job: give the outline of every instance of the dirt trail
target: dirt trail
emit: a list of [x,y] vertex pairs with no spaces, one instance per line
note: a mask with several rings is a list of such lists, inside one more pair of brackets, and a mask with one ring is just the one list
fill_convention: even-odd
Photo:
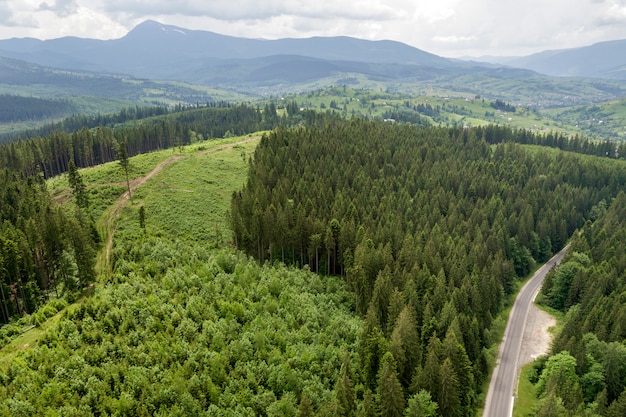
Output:
[[[115,233],[117,219],[129,199],[129,192],[127,191],[120,196],[109,211],[105,220],[106,234],[108,237],[104,254],[104,262],[103,271],[110,272],[110,255],[113,244],[113,237]],[[138,187],[144,184],[160,172],[167,166],[190,155],[176,155],[169,158],[157,165],[154,169],[144,176],[130,180],[130,190],[132,194]],[[252,136],[237,142],[229,143],[194,154],[200,156],[217,152],[226,149],[228,149],[260,139],[260,136]]]

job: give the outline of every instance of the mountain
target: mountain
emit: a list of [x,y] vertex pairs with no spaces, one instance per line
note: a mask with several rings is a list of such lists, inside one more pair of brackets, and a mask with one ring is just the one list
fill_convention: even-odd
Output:
[[132,100],[140,94],[142,87],[136,83],[126,82],[122,77],[84,72],[56,69],[19,60],[0,57],[0,85],[14,86],[16,88],[28,88],[30,93],[39,96],[48,96],[40,93],[43,89],[62,89],[64,93],[55,95],[62,97],[83,96],[91,95],[106,98],[127,99]]
[[552,76],[583,77],[590,77],[626,80],[626,40],[618,40],[598,43],[589,46],[569,49],[546,51],[523,57],[485,57],[484,62],[496,62],[510,66],[528,69],[544,74]]
[[[293,38],[272,40],[233,37],[202,30],[191,30],[146,20],[119,39],[102,40],[67,37],[49,40],[27,38],[0,40],[0,58],[19,60],[27,70],[24,74],[3,75],[0,61],[0,93],[4,87],[12,94],[40,95],[41,89],[14,91],[15,79],[30,80],[30,84],[38,84],[41,79],[52,82],[60,77],[61,94],[66,95],[72,90],[76,96],[94,95],[159,102],[195,102],[207,100],[197,86],[255,95],[272,95],[342,84],[370,88],[386,88],[396,91],[415,91],[436,86],[444,91],[465,92],[538,107],[582,104],[624,97],[625,88],[619,76],[625,73],[619,66],[621,54],[612,53],[614,64],[603,66],[601,72],[617,79],[598,82],[594,79],[573,81],[569,79],[552,77],[535,72],[535,67],[544,72],[555,73],[530,63],[515,65],[512,61],[496,64],[443,58],[402,43],[393,41],[372,41],[346,37],[316,37],[300,39]],[[153,96],[150,83],[164,93]],[[28,72],[29,64],[38,69],[39,75]],[[546,59],[561,52],[555,51],[541,55]],[[72,77],[80,80],[79,86],[72,83]],[[105,80],[95,77],[104,74]],[[165,86],[162,80],[171,81]],[[181,81],[188,85],[178,86]]]
[[[50,40],[37,40],[29,38],[0,40],[0,56],[17,59],[58,68],[128,74],[136,77],[176,79],[194,82],[198,80],[187,78],[192,74],[201,74],[202,70],[231,65],[237,60],[247,60],[280,56],[283,64],[289,64],[285,57],[292,56],[298,68],[302,63],[302,57],[313,58],[319,65],[321,60],[376,64],[395,64],[424,66],[442,69],[456,66],[451,61],[398,42],[390,41],[370,41],[347,37],[317,37],[302,39],[287,39],[269,40],[240,38],[222,35],[207,31],[189,30],[152,21],[146,21],[133,29],[123,38],[112,40],[99,40],[68,37]],[[327,63],[325,74],[331,71],[342,71],[337,65]]]

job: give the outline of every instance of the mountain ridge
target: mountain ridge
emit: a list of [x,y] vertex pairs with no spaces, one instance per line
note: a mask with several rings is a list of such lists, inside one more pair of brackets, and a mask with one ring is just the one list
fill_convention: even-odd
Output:
[[626,39],[600,42],[591,45],[565,49],[547,50],[526,56],[514,57],[484,57],[476,59],[488,62],[520,68],[529,69],[549,76],[568,77],[588,77],[626,80]]
[[[154,65],[162,62],[163,54],[167,54],[170,60],[225,59],[237,59],[258,58],[277,55],[298,55],[329,60],[341,60],[363,62],[408,64],[447,67],[454,66],[449,60],[396,41],[370,41],[344,36],[336,37],[290,38],[272,40],[240,38],[202,30],[190,30],[171,25],[165,25],[155,21],[145,21],[134,28],[122,38],[107,40],[67,37],[45,40],[38,40],[31,38],[15,38],[0,41],[0,56],[32,62],[43,65],[69,69],[91,70],[95,68],[109,72],[129,71],[133,75],[138,75],[134,70],[145,65]],[[75,53],[80,52],[80,60]]]

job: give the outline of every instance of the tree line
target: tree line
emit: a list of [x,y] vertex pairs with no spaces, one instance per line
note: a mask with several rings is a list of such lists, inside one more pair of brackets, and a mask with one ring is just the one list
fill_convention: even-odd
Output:
[[12,317],[33,313],[53,292],[57,297],[60,292],[72,296],[74,292],[83,288],[95,278],[95,252],[99,239],[92,222],[80,209],[66,211],[54,206],[41,176],[25,177],[20,173],[4,168],[0,174],[0,323],[7,323]]
[[370,391],[382,415],[401,415],[406,406],[406,400],[419,393],[429,393],[441,416],[465,416],[474,413],[478,393],[489,372],[485,350],[497,341],[490,334],[494,319],[515,287],[515,280],[529,273],[535,264],[546,260],[566,242],[572,232],[583,225],[596,203],[613,197],[626,183],[626,173],[614,164],[607,164],[601,159],[557,151],[533,152],[509,140],[522,132],[496,128],[492,141],[499,143],[492,149],[483,129],[426,128],[353,120],[320,127],[275,130],[263,137],[250,163],[248,181],[241,191],[234,192],[229,216],[236,246],[263,261],[280,261],[308,268],[319,273],[343,275],[353,292],[356,312],[366,319],[354,379],[363,386],[359,400],[364,401]]
[[[162,107],[126,109],[117,114],[105,116],[72,116],[59,123],[47,126],[39,132],[46,135],[0,144],[0,167],[6,167],[30,175],[36,175],[40,172],[47,178],[66,172],[71,159],[77,167],[93,166],[115,160],[117,144],[122,141],[126,143],[130,157],[142,153],[189,144],[202,139],[220,137],[230,134],[237,135],[283,126],[320,124],[324,120],[340,117],[332,112],[318,113],[312,110],[300,110],[295,102],[286,104],[284,113],[280,116],[274,103],[270,102],[262,109],[243,104],[233,105],[226,103],[210,103],[202,107],[190,107],[180,106],[170,109]],[[618,145],[611,142],[594,142],[577,137],[569,138],[561,134],[550,133],[542,135],[533,134],[525,130],[514,130],[507,127],[491,125],[478,128],[476,134],[491,144],[506,142],[541,145],[579,153],[620,158],[626,156],[626,144]],[[392,118],[424,127],[428,124],[424,118],[411,119],[399,114],[389,114]]]
[[[239,135],[272,128],[280,124],[288,125],[295,123],[314,121],[318,116],[312,111],[301,112],[279,116],[274,104],[269,104],[263,109],[242,104],[233,106],[227,105],[220,107],[210,105],[204,107],[187,109],[165,114],[159,108],[143,111],[138,109],[122,111],[119,115],[92,119],[106,124],[92,127],[93,123],[81,127],[70,134],[60,130],[55,130],[46,136],[12,142],[0,145],[0,167],[5,167],[27,175],[37,175],[40,171],[46,179],[67,172],[71,160],[79,168],[97,165],[116,160],[116,151],[118,142],[125,142],[130,157],[143,153],[185,145],[204,139],[222,137],[228,134]],[[78,127],[83,118],[78,116],[67,122],[69,126]],[[109,125],[120,121],[133,122],[111,127]],[[144,119],[135,119],[141,116],[149,116]]]
[[107,127],[112,128],[128,122],[135,122],[139,120],[181,112],[195,108],[206,107],[213,107],[226,108],[233,107],[233,104],[223,101],[216,102],[208,102],[203,105],[199,103],[192,105],[179,104],[172,106],[137,106],[125,108],[116,113],[106,114],[87,115],[83,114],[75,114],[65,118],[61,121],[50,123],[38,128],[25,130],[18,133],[0,135],[0,141],[11,142],[19,139],[24,140],[34,138],[45,137],[55,132],[62,132],[70,134],[84,128],[90,129],[98,127]]
[[30,121],[57,118],[66,115],[74,110],[73,104],[67,100],[55,100],[2,94],[0,97],[0,123],[11,123],[23,121]]

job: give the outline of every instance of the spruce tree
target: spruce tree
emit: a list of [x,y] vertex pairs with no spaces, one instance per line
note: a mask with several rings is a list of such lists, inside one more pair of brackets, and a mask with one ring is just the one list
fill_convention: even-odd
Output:
[[72,160],[70,160],[68,170],[68,180],[71,191],[75,198],[76,204],[79,207],[86,210],[89,206],[89,199],[86,191],[86,187],[78,170],[76,166]]
[[379,375],[378,392],[379,404],[381,415],[388,417],[400,417],[404,414],[405,402],[402,386],[397,377],[395,361],[392,354],[387,352],[383,357]]
[[126,180],[129,198],[132,204],[132,197],[129,179],[129,159],[127,151],[126,142],[122,141],[118,143],[117,152],[117,157],[119,164],[122,168],[124,172]]

